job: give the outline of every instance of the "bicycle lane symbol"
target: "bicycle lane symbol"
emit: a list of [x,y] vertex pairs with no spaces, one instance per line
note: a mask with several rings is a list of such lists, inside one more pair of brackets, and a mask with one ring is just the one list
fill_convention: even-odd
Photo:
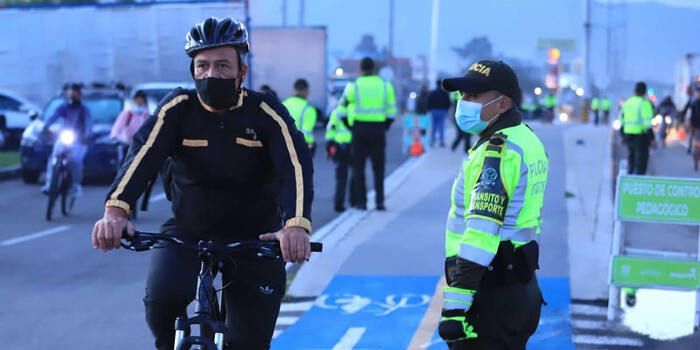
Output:
[[344,294],[327,294],[319,296],[316,302],[316,306],[323,309],[332,310],[339,310],[342,314],[351,315],[361,313],[366,314],[370,314],[376,317],[380,317],[387,316],[401,309],[407,309],[420,307],[428,304],[431,298],[429,295],[408,293],[400,294],[389,294],[381,301],[375,301],[370,298],[355,294],[342,293]]

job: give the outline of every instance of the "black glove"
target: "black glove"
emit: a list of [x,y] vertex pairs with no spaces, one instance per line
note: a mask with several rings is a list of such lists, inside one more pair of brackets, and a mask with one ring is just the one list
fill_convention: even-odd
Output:
[[478,335],[475,330],[473,325],[466,321],[466,315],[461,316],[445,317],[443,316],[440,322],[438,330],[440,337],[448,343],[456,342],[462,340],[478,338]]

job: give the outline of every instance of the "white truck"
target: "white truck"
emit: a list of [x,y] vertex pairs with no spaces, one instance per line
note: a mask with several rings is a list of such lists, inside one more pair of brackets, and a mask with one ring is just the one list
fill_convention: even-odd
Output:
[[325,112],[328,101],[327,36],[325,27],[252,27],[250,39],[251,47],[251,66],[252,76],[249,85],[256,89],[263,85],[268,85],[277,92],[278,96],[281,100],[293,95],[293,84],[296,79],[302,78],[307,80],[310,86],[309,102]]

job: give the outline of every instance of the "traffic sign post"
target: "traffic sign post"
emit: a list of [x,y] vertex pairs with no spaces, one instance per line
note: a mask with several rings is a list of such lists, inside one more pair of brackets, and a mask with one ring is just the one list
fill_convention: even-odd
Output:
[[695,326],[700,327],[700,228],[696,255],[659,251],[645,250],[643,255],[627,255],[632,251],[642,251],[625,247],[624,230],[624,222],[638,222],[691,225],[700,227],[700,179],[676,178],[626,175],[626,162],[621,160],[615,199],[616,219],[614,225],[613,242],[610,266],[610,283],[608,309],[608,320],[613,320],[619,307],[620,287],[646,288],[696,291]]

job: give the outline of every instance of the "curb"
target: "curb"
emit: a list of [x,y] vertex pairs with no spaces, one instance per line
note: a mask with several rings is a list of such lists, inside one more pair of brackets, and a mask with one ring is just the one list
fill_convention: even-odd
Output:
[[5,168],[0,169],[0,181],[12,179],[19,177],[21,173],[21,169],[20,165],[16,165],[16,166],[5,167]]

